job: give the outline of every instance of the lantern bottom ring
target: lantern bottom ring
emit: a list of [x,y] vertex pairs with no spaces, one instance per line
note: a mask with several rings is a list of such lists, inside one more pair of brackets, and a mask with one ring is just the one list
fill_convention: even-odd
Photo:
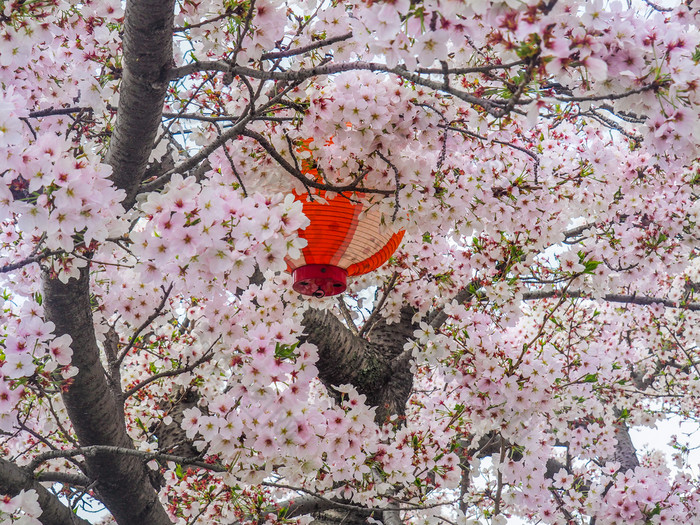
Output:
[[293,270],[293,289],[299,293],[319,298],[336,295],[343,292],[347,286],[347,270],[333,265],[319,264],[309,264]]

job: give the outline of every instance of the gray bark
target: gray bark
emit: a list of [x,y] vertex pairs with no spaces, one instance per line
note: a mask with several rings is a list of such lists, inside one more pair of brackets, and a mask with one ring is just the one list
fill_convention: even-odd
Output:
[[[166,92],[168,71],[172,64],[172,33],[175,1],[129,0],[126,5],[123,42],[124,65],[116,123],[107,158],[113,169],[112,179],[117,187],[127,192],[123,204],[128,209],[132,204],[143,177],[159,126]],[[125,428],[122,402],[116,385],[110,385],[100,360],[92,320],[89,285],[89,272],[87,268],[82,270],[79,277],[64,284],[47,276],[44,280],[44,302],[47,318],[56,324],[56,335],[68,334],[72,337],[73,363],[79,370],[63,397],[68,413],[81,446],[102,445],[134,448]],[[88,474],[95,482],[95,490],[120,525],[165,525],[171,523],[151,484],[145,467],[139,458],[132,456],[120,457],[108,454],[97,454],[86,458]]]
[[[329,312],[310,309],[306,311],[303,320],[305,330],[303,339],[316,345],[319,352],[318,368],[320,380],[332,391],[334,386],[351,384],[362,394],[366,395],[367,404],[376,408],[375,421],[380,425],[393,415],[403,416],[412,387],[413,378],[404,345],[412,338],[417,325],[412,322],[414,311],[411,307],[403,307],[399,323],[388,324],[383,319],[373,326],[366,339],[352,332]],[[313,514],[316,525],[362,525],[370,515],[369,511],[342,509],[324,509]],[[400,511],[388,509],[375,517],[388,525],[399,525],[401,521]]]
[[403,352],[403,346],[411,337],[416,327],[411,321],[412,309],[406,308],[402,311],[401,322],[392,324],[381,322],[373,328],[367,339],[354,334],[331,313],[312,309],[307,310],[303,319],[305,330],[303,339],[317,345],[319,352],[319,359],[317,365],[320,380],[332,391],[334,386],[351,384],[362,394],[367,395],[367,404],[377,408],[375,420],[380,424],[384,423],[388,416],[405,414],[405,408],[412,386],[412,375],[410,371],[410,361],[406,359],[399,359]]
[[42,510],[42,514],[39,519],[43,525],[88,525],[90,523],[78,517],[53,494],[38,482],[30,473],[11,462],[0,458],[0,494],[7,494],[14,497],[22,490],[35,490],[38,495],[38,500]]
[[123,42],[123,70],[118,111],[115,126],[106,160],[113,168],[112,179],[117,187],[125,190],[127,194],[122,204],[128,209],[133,204],[139,186],[146,171],[148,161],[160,124],[168,81],[169,70],[172,66],[172,36],[174,13],[174,0],[129,0],[126,5]]
[[[118,391],[108,382],[106,373],[100,361],[93,325],[89,293],[89,272],[87,268],[82,268],[79,279],[72,279],[66,284],[49,277],[44,278],[44,304],[47,318],[56,324],[55,335],[69,334],[73,339],[71,346],[73,353],[72,363],[79,371],[63,394],[63,400],[81,447],[93,445],[106,445],[133,449],[133,444],[126,431],[122,401]],[[165,525],[171,522],[159,501],[156,492],[150,483],[147,470],[141,459],[133,456],[120,457],[109,454],[97,454],[85,458],[88,476],[95,481],[95,491],[120,525],[161,524]]]

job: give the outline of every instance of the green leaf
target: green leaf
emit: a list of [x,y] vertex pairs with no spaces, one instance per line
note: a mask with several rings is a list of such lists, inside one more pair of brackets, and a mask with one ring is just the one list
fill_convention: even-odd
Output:
[[524,59],[535,56],[540,52],[539,39],[540,41],[539,35],[533,33],[527,41],[522,43],[516,51],[519,58]]
[[584,262],[584,273],[591,274],[592,274],[599,265],[602,264],[602,261],[588,261]]
[[597,374],[588,374],[583,378],[583,382],[589,383],[593,383],[598,381],[598,377]]
[[295,351],[299,344],[299,341],[291,345],[276,343],[275,352],[275,357],[282,360],[286,359],[295,360],[298,356]]

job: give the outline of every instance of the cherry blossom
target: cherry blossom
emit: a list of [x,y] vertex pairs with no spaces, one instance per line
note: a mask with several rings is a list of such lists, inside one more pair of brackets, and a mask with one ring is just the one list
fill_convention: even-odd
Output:
[[[23,478],[0,497],[0,519],[9,523],[42,523],[40,501],[48,484],[61,484],[66,494],[92,494],[119,523],[309,523],[311,513],[346,512],[355,522],[504,524],[517,523],[695,523],[700,515],[700,495],[690,439],[674,438],[671,462],[660,449],[637,450],[632,433],[674,415],[689,423],[698,421],[698,161],[698,13],[689,3],[469,1],[191,1],[154,5],[131,2],[10,2],[0,12],[0,428],[0,482]],[[353,277],[340,300],[299,297],[286,263],[305,250],[303,202],[340,195],[380,214],[384,228],[405,231],[404,242],[386,264],[371,274]]]

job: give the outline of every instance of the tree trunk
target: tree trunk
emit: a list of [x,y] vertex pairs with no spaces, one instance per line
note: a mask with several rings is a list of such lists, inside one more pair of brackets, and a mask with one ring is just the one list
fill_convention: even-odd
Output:
[[38,495],[38,501],[42,511],[39,519],[43,525],[88,525],[90,523],[78,517],[53,494],[42,485],[28,472],[9,461],[0,458],[0,494],[8,494],[15,497],[21,490],[35,490]]
[[[127,193],[122,205],[127,209],[133,205],[159,128],[167,86],[168,71],[172,65],[172,36],[174,13],[174,0],[130,0],[126,3],[123,43],[124,65],[116,123],[106,161],[113,167],[112,179],[116,186]],[[44,302],[47,318],[56,324],[56,335],[68,334],[72,337],[73,363],[79,370],[62,397],[81,446],[104,445],[134,448],[126,431],[120,385],[108,383],[107,374],[100,361],[91,312],[88,268],[83,268],[78,279],[72,279],[66,284],[46,276],[44,280]],[[86,458],[89,476],[96,481],[95,490],[120,525],[165,525],[171,523],[152,486],[145,466],[139,458],[98,454]]]
[[[100,361],[99,349],[96,342],[89,296],[89,266],[81,269],[79,279],[72,279],[66,284],[45,275],[44,282],[44,302],[47,319],[56,325],[55,335],[69,334],[72,338],[73,364],[79,371],[63,394],[63,400],[81,446],[107,445],[134,449],[125,427],[123,405],[118,385],[111,385]],[[140,525],[144,524],[163,525],[171,523],[159,500],[156,492],[150,483],[146,467],[139,457],[108,454],[96,454],[85,457],[89,477],[95,480],[95,491],[120,525]]]

